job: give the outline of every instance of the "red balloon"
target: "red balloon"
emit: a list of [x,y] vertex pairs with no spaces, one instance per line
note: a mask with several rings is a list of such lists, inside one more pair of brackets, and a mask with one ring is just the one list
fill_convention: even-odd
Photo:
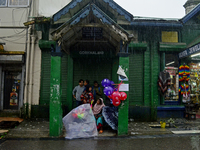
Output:
[[121,101],[119,100],[113,100],[113,105],[117,107],[118,106],[120,105]]
[[112,95],[106,97],[110,98],[108,99],[112,99]]
[[121,94],[118,92],[116,91],[112,93],[112,99],[115,100],[120,100],[121,98]]
[[127,94],[124,92],[120,92],[121,96],[121,99],[119,99],[123,101],[127,99]]

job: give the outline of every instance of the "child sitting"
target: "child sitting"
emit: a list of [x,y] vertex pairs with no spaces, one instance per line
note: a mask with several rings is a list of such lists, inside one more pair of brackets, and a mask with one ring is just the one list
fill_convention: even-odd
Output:
[[93,113],[96,119],[97,125],[97,129],[101,131],[99,131],[100,134],[103,133],[103,121],[102,110],[104,106],[105,106],[102,98],[99,98],[93,108]]

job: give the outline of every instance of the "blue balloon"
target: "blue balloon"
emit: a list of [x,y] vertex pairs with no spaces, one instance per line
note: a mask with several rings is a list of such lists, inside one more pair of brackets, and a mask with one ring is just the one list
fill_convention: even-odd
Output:
[[107,97],[108,96],[112,95],[113,91],[113,88],[109,86],[108,86],[104,88],[104,93]]
[[116,86],[113,84],[116,84],[112,81],[110,81],[110,86],[114,88]]
[[111,86],[110,85],[110,80],[108,79],[103,79],[101,83],[103,87]]

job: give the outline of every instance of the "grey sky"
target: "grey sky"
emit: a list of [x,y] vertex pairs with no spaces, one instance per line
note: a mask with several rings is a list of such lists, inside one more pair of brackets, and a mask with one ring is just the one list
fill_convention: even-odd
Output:
[[183,6],[186,2],[188,0],[113,0],[134,16],[154,17],[165,18],[182,18],[185,14],[185,10]]

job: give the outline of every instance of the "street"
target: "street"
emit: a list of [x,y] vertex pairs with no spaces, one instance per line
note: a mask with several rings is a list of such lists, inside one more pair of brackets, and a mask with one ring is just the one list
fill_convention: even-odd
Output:
[[168,150],[166,149],[173,150],[199,150],[200,148],[200,136],[199,134],[197,135],[168,135],[140,136],[112,138],[103,138],[81,139],[70,140],[60,139],[52,139],[48,138],[44,139],[9,139],[1,140],[0,143],[0,149],[3,150],[58,150],[65,150],[63,149],[72,150]]

